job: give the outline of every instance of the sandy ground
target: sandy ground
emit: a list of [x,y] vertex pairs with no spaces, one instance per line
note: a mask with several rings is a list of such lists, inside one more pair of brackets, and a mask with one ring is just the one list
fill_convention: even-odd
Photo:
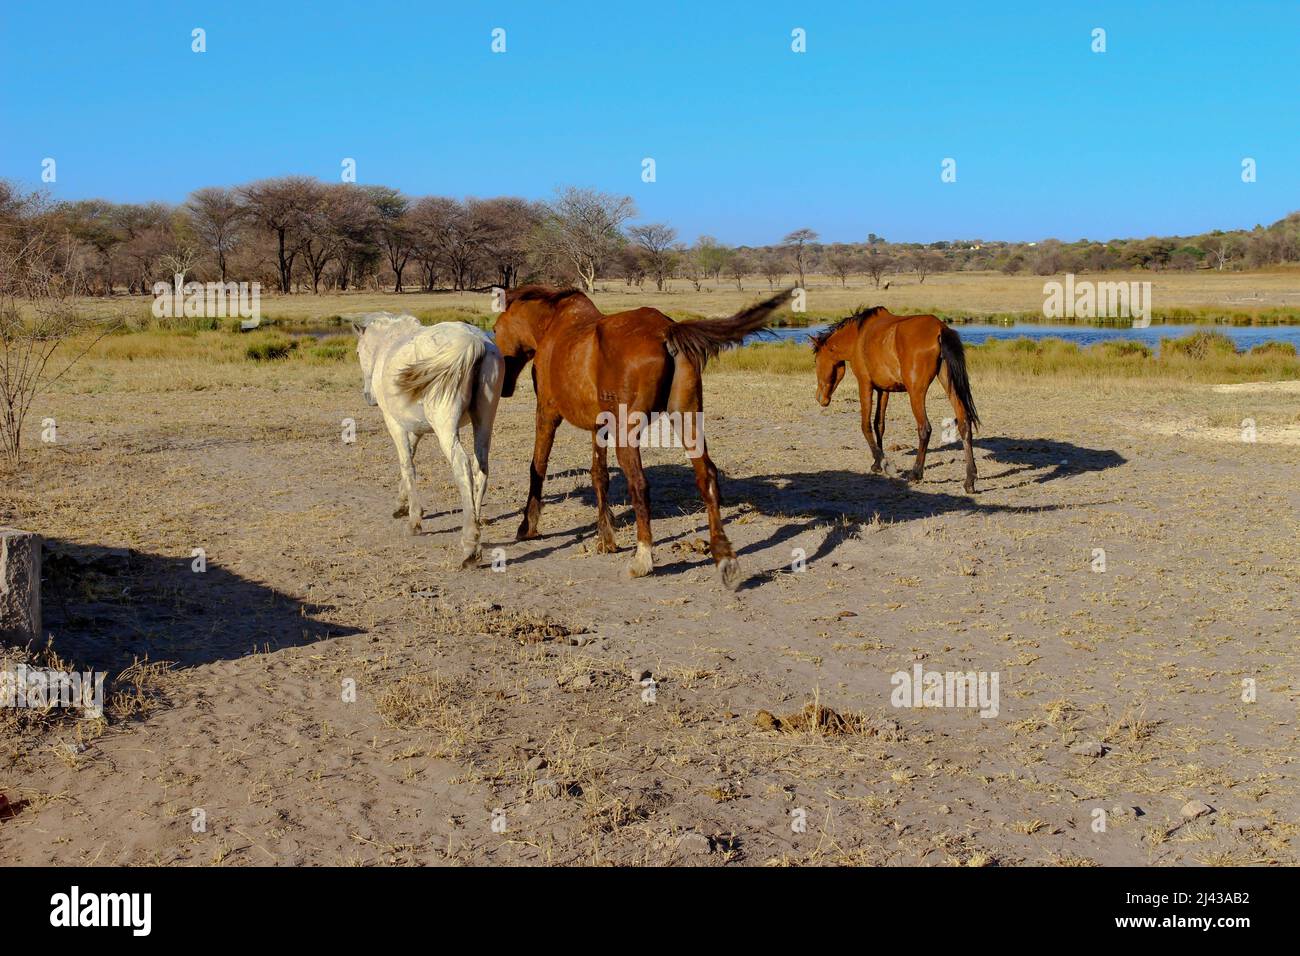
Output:
[[[0,717],[0,791],[16,806],[0,824],[0,862],[31,864],[1086,864],[1296,863],[1297,851],[1297,584],[1300,489],[1297,448],[1268,438],[1296,401],[1285,389],[1223,395],[1201,386],[977,380],[979,492],[962,494],[958,446],[940,443],[921,486],[869,474],[851,387],[824,411],[812,402],[812,382],[789,376],[709,375],[707,428],[722,477],[728,529],[750,579],[738,594],[724,591],[696,541],[708,536],[690,472],[678,452],[649,452],[658,573],[629,581],[630,511],[617,469],[613,484],[622,553],[594,554],[587,437],[564,428],[551,459],[541,540],[515,544],[532,433],[532,390],[503,403],[493,459],[484,567],[467,573],[450,569],[459,524],[446,465],[429,442],[417,456],[428,517],[418,538],[391,516],[397,463],[377,411],[363,407],[352,369],[326,369],[261,385],[244,382],[189,393],[62,391],[34,414],[57,417],[60,442],[35,448],[33,467],[0,499],[0,519],[48,534],[46,623],[61,658],[111,673],[109,719]],[[891,706],[891,675],[914,668],[998,675],[998,712]],[[904,402],[893,403],[886,440],[892,465],[909,465],[915,433]],[[1203,430],[1240,413],[1259,416],[1257,442],[1207,440]],[[783,720],[815,700],[847,718],[807,728]],[[936,388],[929,403],[938,439],[945,411]],[[343,418],[356,417],[356,443],[340,440]],[[1191,821],[1181,811],[1192,800],[1214,809]],[[191,570],[194,548],[205,550],[206,572]]]

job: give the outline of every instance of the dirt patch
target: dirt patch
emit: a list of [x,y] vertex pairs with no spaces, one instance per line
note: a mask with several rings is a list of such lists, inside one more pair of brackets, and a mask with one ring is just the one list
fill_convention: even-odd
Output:
[[879,735],[891,740],[901,740],[905,736],[899,723],[889,718],[875,718],[861,714],[846,713],[842,714],[811,701],[801,710],[779,718],[766,710],[759,710],[753,723],[761,730],[785,733],[811,733],[826,736],[835,736],[849,734]]
[[1300,381],[1253,382],[1224,384],[1218,384],[1211,386],[1213,392],[1222,393],[1278,392],[1283,393],[1300,393]]

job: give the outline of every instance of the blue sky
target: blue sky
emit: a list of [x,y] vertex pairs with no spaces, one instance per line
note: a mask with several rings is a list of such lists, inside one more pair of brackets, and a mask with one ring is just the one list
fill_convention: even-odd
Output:
[[[870,231],[892,240],[1090,238],[1194,232],[1269,223],[1300,206],[1300,84],[1295,73],[1300,3],[1099,2],[986,3],[566,3],[555,0],[399,4],[383,2],[21,2],[0,5],[0,176],[39,186],[42,159],[57,159],[56,197],[180,201],[195,188],[298,172],[337,181],[343,157],[356,158],[358,181],[393,185],[413,195],[548,197],[560,183],[589,186],[634,196],[645,221],[668,221],[688,241],[705,232],[732,244],[773,242],[792,229],[811,226],[827,241],[862,241]],[[1258,182],[1241,182],[1242,158],[1256,159]],[[506,54],[491,53],[491,30],[506,29]],[[190,52],[194,27],[206,29],[207,53]],[[791,52],[791,29],[806,30],[807,53]],[[641,182],[642,158],[656,160],[657,182]],[[940,182],[941,162],[956,159],[957,182]],[[1106,29],[1107,52],[1091,52],[1093,28]]]

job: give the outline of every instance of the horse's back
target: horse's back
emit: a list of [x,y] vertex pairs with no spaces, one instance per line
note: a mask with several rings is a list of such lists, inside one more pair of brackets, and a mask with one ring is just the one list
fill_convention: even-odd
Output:
[[932,314],[897,315],[886,312],[866,320],[859,339],[859,349],[865,361],[874,387],[889,391],[904,391],[909,380],[931,365],[937,368],[939,335],[944,323]]

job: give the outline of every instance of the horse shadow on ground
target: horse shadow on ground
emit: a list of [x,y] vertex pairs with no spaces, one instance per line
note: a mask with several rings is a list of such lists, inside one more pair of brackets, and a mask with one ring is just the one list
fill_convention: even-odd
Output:
[[[742,477],[720,474],[723,502],[786,520],[769,535],[738,549],[737,556],[755,555],[823,525],[828,531],[807,560],[812,562],[826,557],[873,522],[894,524],[952,513],[976,515],[1047,513],[1105,503],[1074,501],[1034,505],[988,502],[987,493],[1112,469],[1127,463],[1125,458],[1113,450],[1088,448],[1063,441],[1007,438],[977,439],[984,471],[979,477],[975,496],[961,490],[961,468],[946,467],[941,478],[934,469],[936,454],[961,453],[960,442],[931,448],[925,480],[919,484],[906,482],[897,473],[911,466],[912,454],[893,456],[894,475],[871,474],[868,470],[869,455],[864,447],[863,470],[828,469]],[[656,548],[698,536],[707,537],[707,517],[689,464],[647,465],[653,521],[689,514],[697,520],[692,528],[655,539]],[[595,535],[594,496],[589,481],[569,491],[544,498],[544,505],[577,497],[593,510],[590,522],[575,527],[547,531],[544,507],[540,541],[555,541],[511,560],[519,563],[539,559]],[[625,529],[635,524],[621,471],[611,468],[610,498],[623,547],[628,547]],[[692,554],[688,558],[655,565],[657,575],[669,575],[700,567],[708,558]],[[785,560],[780,567],[753,572],[741,589],[754,588],[790,564]],[[522,513],[518,510],[496,519],[504,525]]]
[[209,562],[202,572],[194,570],[194,558],[157,555],[131,549],[80,545],[56,539],[46,539],[43,546],[42,573],[43,630],[60,657],[115,674],[137,661],[171,662],[175,667],[189,667],[359,633],[357,629],[315,619],[333,607],[306,603]]

